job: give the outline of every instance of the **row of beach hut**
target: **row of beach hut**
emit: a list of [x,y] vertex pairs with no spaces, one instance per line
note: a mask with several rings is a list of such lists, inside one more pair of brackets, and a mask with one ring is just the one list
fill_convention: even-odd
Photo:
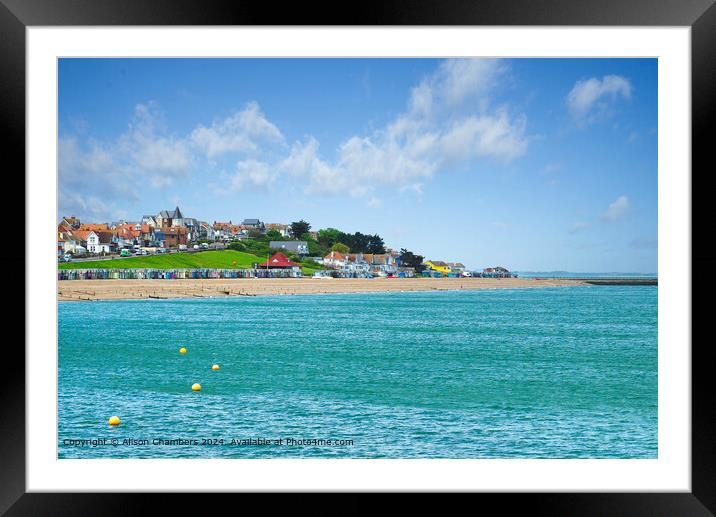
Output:
[[92,280],[115,279],[210,279],[263,278],[290,278],[300,276],[300,272],[284,269],[260,269],[174,269],[170,270],[164,269],[88,269],[58,270],[58,280]]

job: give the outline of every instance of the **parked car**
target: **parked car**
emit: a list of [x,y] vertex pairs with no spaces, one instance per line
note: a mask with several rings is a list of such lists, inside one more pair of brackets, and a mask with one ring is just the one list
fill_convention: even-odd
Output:
[[208,243],[202,243],[201,246],[202,249],[208,249],[209,247]]
[[201,247],[197,244],[195,244],[194,246],[193,244],[193,249],[197,250]]

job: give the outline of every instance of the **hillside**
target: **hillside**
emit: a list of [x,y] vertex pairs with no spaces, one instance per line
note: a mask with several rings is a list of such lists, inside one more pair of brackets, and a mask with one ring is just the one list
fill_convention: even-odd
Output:
[[[248,253],[231,250],[223,250],[219,251],[207,251],[187,253],[176,253],[160,255],[153,255],[82,262],[70,262],[57,264],[59,269],[137,269],[141,268],[162,269],[190,269],[194,268],[203,269],[242,269],[251,268],[253,264],[267,261],[265,257],[261,257]],[[302,267],[303,274],[311,274],[316,270],[308,267]]]

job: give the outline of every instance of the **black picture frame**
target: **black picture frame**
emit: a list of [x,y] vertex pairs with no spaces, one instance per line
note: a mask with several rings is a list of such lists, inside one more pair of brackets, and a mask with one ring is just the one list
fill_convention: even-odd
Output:
[[[708,129],[713,124],[716,87],[716,7],[713,0],[605,0],[591,2],[572,0],[438,0],[363,2],[348,9],[343,4],[295,3],[276,4],[238,1],[155,0],[0,0],[0,96],[2,137],[0,144],[7,168],[5,187],[24,193],[24,178],[16,172],[25,168],[25,30],[27,26],[152,25],[450,25],[691,26],[692,120],[692,272],[707,272],[696,284],[687,276],[692,290],[692,343],[683,343],[692,347],[692,492],[684,493],[480,494],[481,498],[499,504],[505,510],[523,508],[533,515],[713,515],[716,509],[716,418],[710,383],[709,341],[697,339],[695,321],[699,315],[702,322],[709,306],[697,303],[698,295],[708,293],[715,282],[708,277],[716,264],[716,254],[708,245],[697,243],[696,235],[710,234],[712,215],[696,198],[713,193],[713,154]],[[0,512],[9,515],[34,515],[133,514],[145,510],[147,499],[159,499],[165,512],[185,508],[185,496],[110,494],[25,493],[25,353],[15,339],[6,341],[0,362],[2,397],[0,420]],[[1,266],[25,272],[25,253],[0,258]],[[354,500],[335,508],[355,509],[362,504]],[[20,316],[5,312],[6,321],[19,321]],[[14,303],[15,312],[25,311],[25,304]],[[25,197],[18,194],[11,196],[21,205]],[[212,506],[218,510],[218,500],[212,495]],[[24,292],[24,286],[16,285],[16,293]],[[14,280],[21,284],[23,277],[17,274]],[[15,213],[25,213],[18,205]]]

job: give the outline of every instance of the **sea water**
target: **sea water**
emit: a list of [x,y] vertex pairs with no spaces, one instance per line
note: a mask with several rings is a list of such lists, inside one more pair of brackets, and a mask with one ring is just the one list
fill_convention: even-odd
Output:
[[[59,302],[58,385],[58,458],[263,458],[284,457],[353,458],[657,458],[657,286],[592,286],[576,287],[429,292],[349,294],[87,302]],[[106,421],[112,414],[120,417],[122,424],[111,428]],[[193,383],[201,383],[200,392],[190,390]]]

